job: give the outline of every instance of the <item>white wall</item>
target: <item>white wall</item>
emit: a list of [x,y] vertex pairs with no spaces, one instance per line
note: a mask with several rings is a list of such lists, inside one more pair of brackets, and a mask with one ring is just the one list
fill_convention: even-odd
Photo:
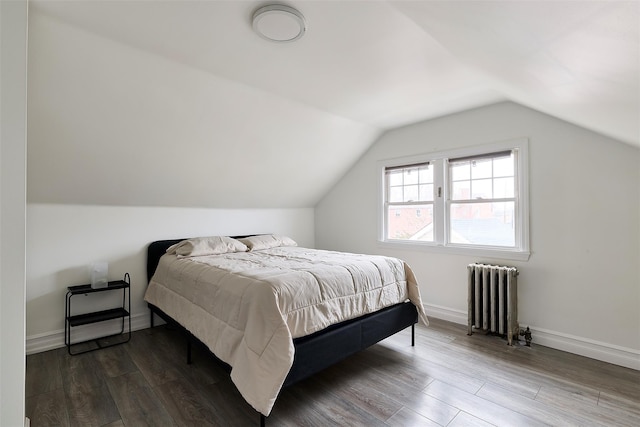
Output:
[[[89,283],[88,265],[93,261],[105,260],[109,262],[109,280],[121,279],[125,272],[129,272],[132,280],[132,321],[135,328],[147,327],[149,323],[148,309],[142,298],[147,285],[146,270],[146,247],[154,240],[213,235],[237,235],[257,233],[276,233],[290,236],[302,246],[314,247],[314,209],[257,209],[253,210],[102,206],[29,204],[27,210],[27,353],[37,352],[63,345],[64,307],[67,286]],[[82,311],[98,308],[111,297],[101,293],[103,297],[89,302],[81,301],[75,307]],[[99,328],[87,328],[92,332],[100,333]]]
[[[521,325],[531,325],[535,342],[640,369],[640,150],[513,103],[502,103],[412,125],[387,132],[376,143],[316,207],[316,247],[323,248],[394,255],[405,259],[412,265],[420,281],[424,301],[431,315],[466,324],[466,265],[477,260],[518,266],[521,272],[519,279],[519,318]],[[530,142],[530,225],[532,254],[528,262],[514,262],[432,252],[384,249],[377,244],[378,181],[376,162],[385,159],[511,139],[526,136]]]
[[25,215],[26,197],[25,184],[26,168],[26,69],[27,47],[27,1],[0,1],[0,121],[1,125],[0,134],[0,426],[19,426],[24,424],[25,410],[24,390],[25,364],[25,305]]
[[[29,92],[28,203],[129,206],[168,206],[226,208],[301,208],[313,206],[380,133],[371,127],[183,64],[177,58],[171,59],[108,39],[36,12],[29,15]],[[67,5],[73,9],[81,2],[72,2]]]

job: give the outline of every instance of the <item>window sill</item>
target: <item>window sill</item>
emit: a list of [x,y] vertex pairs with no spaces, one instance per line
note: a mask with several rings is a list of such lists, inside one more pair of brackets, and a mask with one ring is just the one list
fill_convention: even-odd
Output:
[[443,254],[462,255],[474,256],[474,257],[506,260],[519,261],[527,261],[530,257],[530,251],[524,251],[497,249],[477,248],[457,246],[447,246],[425,243],[378,241],[378,246],[383,248],[430,252]]

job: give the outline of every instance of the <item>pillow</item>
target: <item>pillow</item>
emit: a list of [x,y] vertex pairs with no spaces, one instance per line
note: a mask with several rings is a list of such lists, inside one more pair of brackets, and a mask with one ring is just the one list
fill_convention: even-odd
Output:
[[247,246],[249,251],[253,251],[266,249],[283,246],[297,246],[297,243],[292,239],[286,236],[274,235],[273,233],[268,235],[262,235],[252,236],[244,238],[238,239],[239,241]]
[[209,237],[203,237],[187,239],[171,246],[165,252],[169,254],[175,254],[179,257],[190,257],[222,254],[232,252],[244,252],[248,250],[246,245],[235,239],[223,236],[213,236]]

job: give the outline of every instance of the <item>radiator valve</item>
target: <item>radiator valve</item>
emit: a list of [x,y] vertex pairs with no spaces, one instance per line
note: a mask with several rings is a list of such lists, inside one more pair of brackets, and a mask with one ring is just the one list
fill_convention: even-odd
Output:
[[524,336],[526,346],[531,346],[532,336],[532,334],[529,327],[527,327],[526,330],[520,330],[519,334],[522,336]]

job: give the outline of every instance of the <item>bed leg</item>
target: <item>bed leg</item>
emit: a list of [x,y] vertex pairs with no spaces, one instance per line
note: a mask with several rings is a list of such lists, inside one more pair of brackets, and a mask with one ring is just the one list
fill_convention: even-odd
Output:
[[411,327],[411,345],[412,347],[415,346],[415,324],[412,324]]
[[187,364],[192,364],[192,346],[191,341],[188,336],[187,339]]
[[260,425],[261,427],[265,427],[266,425],[266,417],[262,414],[260,414]]
[[154,315],[153,310],[150,310],[150,327],[153,328],[154,326]]

